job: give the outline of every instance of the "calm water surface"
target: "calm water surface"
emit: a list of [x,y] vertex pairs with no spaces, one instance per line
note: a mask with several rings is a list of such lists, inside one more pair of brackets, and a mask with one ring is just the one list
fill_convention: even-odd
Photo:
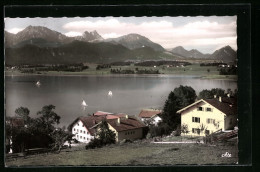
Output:
[[[28,107],[30,110],[30,116],[35,117],[37,112],[45,105],[52,104],[56,106],[55,112],[61,116],[61,126],[70,124],[75,119],[79,116],[93,113],[99,110],[111,112],[119,112],[126,113],[130,115],[135,115],[139,114],[140,110],[144,108],[162,108],[165,101],[168,95],[173,89],[182,85],[190,86],[195,89],[197,94],[204,89],[219,88],[226,89],[230,88],[233,90],[237,88],[237,84],[235,81],[219,80],[209,80],[185,76],[170,76],[164,75],[166,76],[6,76],[5,83],[6,113],[9,116],[15,115],[14,114],[15,109],[21,106]],[[83,98],[88,105],[85,110],[82,108],[81,103]],[[42,85],[38,88],[35,84],[39,79]],[[111,89],[113,97],[108,97],[108,93]]]

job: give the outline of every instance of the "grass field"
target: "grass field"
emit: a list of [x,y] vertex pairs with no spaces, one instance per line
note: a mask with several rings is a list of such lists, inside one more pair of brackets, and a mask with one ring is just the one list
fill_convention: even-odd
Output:
[[[144,70],[144,69],[148,70],[152,69],[153,70],[159,70],[160,74],[171,75],[181,75],[188,76],[186,75],[200,77],[204,79],[222,79],[233,80],[237,80],[237,76],[235,75],[219,75],[219,72],[215,66],[201,66],[198,64],[193,64],[183,67],[175,67],[157,66],[156,68],[152,67],[143,67],[131,65],[129,66],[112,66],[112,69],[130,70],[134,70],[137,68],[140,70]],[[100,70],[96,70],[96,64],[88,64],[89,68],[80,72],[60,72],[56,71],[40,72],[40,75],[125,75],[123,74],[111,74],[110,72],[110,68],[102,69]],[[8,70],[4,72],[7,75],[29,75],[21,73],[17,70]],[[36,73],[32,73],[36,75],[38,74]],[[129,74],[132,75],[134,74]]]
[[[58,154],[54,153],[38,155],[33,155],[15,160],[6,161],[6,166],[63,166],[67,165],[78,166],[128,166],[169,165],[192,164],[236,164],[238,161],[238,154],[237,145],[215,145],[215,146],[203,144],[198,144],[194,143],[190,144],[162,144],[137,141],[139,142],[111,145],[96,149],[85,150],[83,145],[80,147],[62,150],[62,152]],[[220,157],[227,152],[230,153],[232,157]]]

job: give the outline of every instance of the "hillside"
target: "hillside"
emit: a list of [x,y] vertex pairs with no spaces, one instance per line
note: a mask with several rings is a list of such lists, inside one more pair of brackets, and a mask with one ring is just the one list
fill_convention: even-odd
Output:
[[171,55],[164,54],[163,52],[157,52],[150,48],[149,47],[131,50],[119,44],[117,45],[111,43],[103,42],[93,43],[78,41],[73,41],[73,42],[56,47],[41,47],[31,44],[27,44],[19,47],[13,48],[6,48],[6,64],[10,65],[33,64],[69,64],[86,62],[95,63],[108,63],[120,61],[131,60],[142,60],[147,59],[151,60],[160,58],[175,59],[175,56]]

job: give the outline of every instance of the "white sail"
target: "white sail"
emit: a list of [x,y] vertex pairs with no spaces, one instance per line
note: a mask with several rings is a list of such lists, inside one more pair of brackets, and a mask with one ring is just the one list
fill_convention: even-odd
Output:
[[84,100],[83,100],[81,105],[85,107],[88,106]]
[[109,97],[112,97],[113,95],[112,91],[109,91],[108,94]]
[[40,81],[37,81],[36,84],[38,86],[42,85],[41,84]]

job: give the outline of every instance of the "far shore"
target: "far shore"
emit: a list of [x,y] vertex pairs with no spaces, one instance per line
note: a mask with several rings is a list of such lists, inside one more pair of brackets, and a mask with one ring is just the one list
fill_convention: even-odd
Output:
[[5,71],[5,76],[71,76],[80,77],[84,76],[93,77],[99,76],[98,77],[140,77],[178,77],[199,78],[204,79],[223,80],[230,80],[237,81],[237,75],[203,75],[199,75],[181,74],[176,74],[172,73],[166,74],[118,74],[102,73],[104,74],[96,73],[98,74],[92,73],[74,72],[45,72],[40,74],[34,73],[29,73],[31,74],[25,73],[23,73],[16,71],[15,72]]

